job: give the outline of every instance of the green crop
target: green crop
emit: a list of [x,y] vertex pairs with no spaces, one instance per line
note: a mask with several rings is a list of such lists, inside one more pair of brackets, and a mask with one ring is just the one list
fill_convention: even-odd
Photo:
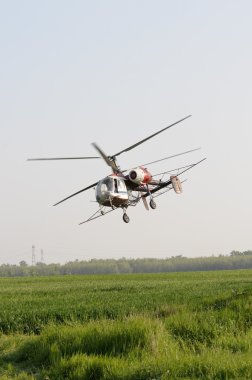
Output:
[[143,380],[189,379],[252,379],[252,270],[247,270],[233,271],[130,275],[69,276],[29,278],[0,278],[0,379],[30,380],[35,379],[54,380],[102,379]]

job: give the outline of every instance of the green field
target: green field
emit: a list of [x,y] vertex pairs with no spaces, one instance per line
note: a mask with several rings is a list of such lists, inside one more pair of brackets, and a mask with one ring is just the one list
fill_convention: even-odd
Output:
[[26,278],[0,278],[0,379],[51,379],[97,380],[102,379],[140,380],[191,379],[252,379],[252,270],[231,271],[197,272],[158,274],[42,277]]

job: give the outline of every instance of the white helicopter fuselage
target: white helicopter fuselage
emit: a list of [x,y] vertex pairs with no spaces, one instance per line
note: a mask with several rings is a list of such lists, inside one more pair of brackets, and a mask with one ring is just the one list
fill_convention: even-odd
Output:
[[103,206],[114,207],[121,207],[126,206],[129,200],[129,197],[124,177],[119,176],[114,174],[106,177],[99,181],[96,187],[96,199],[99,204]]

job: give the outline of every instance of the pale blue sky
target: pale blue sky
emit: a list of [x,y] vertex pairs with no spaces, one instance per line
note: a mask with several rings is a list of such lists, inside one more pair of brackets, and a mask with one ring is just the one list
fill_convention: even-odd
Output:
[[[173,255],[198,256],[227,254],[234,249],[241,250],[252,249],[251,218],[252,163],[250,149],[252,138],[252,23],[252,1],[110,1],[24,1],[0,1],[0,43],[1,49],[0,72],[1,76],[0,97],[0,157],[1,163],[0,212],[0,263],[17,263],[23,259],[31,263],[31,246],[35,243],[38,259],[40,249],[44,250],[45,262],[63,262],[75,259],[134,257],[168,257]],[[134,150],[119,157],[121,167],[129,167],[200,146],[202,151],[150,167],[153,173],[190,163],[207,156],[207,161],[187,174],[183,193],[180,197],[171,192],[157,199],[158,209],[147,213],[141,204],[136,208],[129,209],[130,225],[123,223],[121,210],[82,226],[77,225],[96,210],[93,190],[80,195],[57,207],[51,207],[55,202],[109,174],[106,165],[101,161],[31,163],[26,161],[27,157],[81,155],[96,155],[90,142],[95,141],[110,155],[189,114],[193,114],[191,118]]]

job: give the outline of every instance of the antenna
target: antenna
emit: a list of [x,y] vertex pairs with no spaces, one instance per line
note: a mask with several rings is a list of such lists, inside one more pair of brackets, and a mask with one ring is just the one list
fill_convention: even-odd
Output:
[[35,245],[32,245],[32,266],[35,266],[36,264],[35,249]]
[[41,263],[44,263],[44,252],[42,248],[40,252],[41,254],[41,261],[40,259]]

